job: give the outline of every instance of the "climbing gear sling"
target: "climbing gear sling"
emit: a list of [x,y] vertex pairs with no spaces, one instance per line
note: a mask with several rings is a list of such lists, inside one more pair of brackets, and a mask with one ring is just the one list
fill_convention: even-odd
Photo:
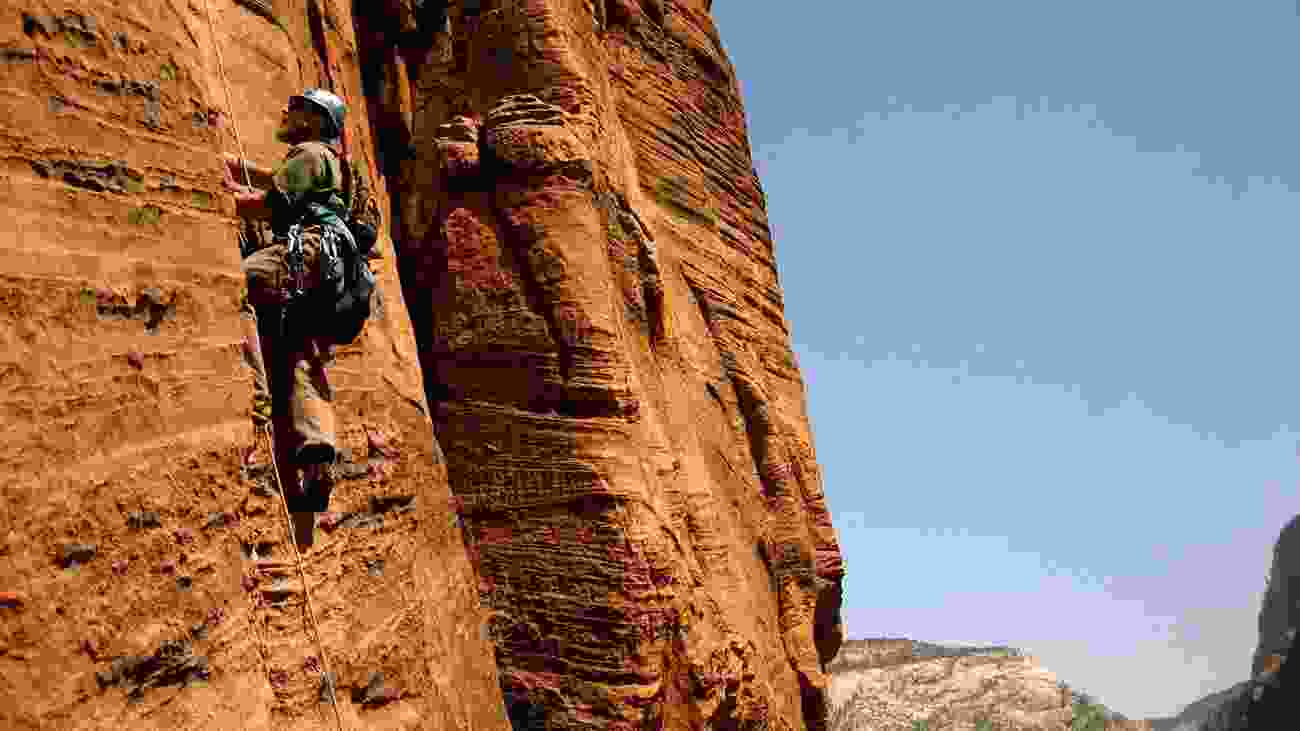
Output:
[[[335,689],[335,677],[330,670],[327,656],[325,652],[311,599],[311,592],[297,542],[276,454],[272,428],[267,424],[262,427],[262,433],[266,439],[276,485],[276,490],[280,496],[285,519],[285,527],[288,534],[299,573],[314,642],[322,664],[322,682],[327,690],[337,727],[342,731],[344,726],[338,706]],[[234,108],[227,79],[208,0],[204,0],[204,9],[209,28],[210,38],[216,52],[218,69],[226,95],[228,108]],[[244,174],[246,184],[251,187],[251,180],[248,172],[241,139],[232,115],[232,127]]]
[[[336,345],[348,345],[356,340],[369,317],[371,300],[376,281],[367,260],[374,238],[360,239],[335,211],[309,195],[293,209],[302,212],[296,217],[298,222],[289,225],[284,237],[287,252],[285,260],[292,286],[285,309],[285,328],[291,327],[294,335],[319,338]],[[320,236],[318,257],[319,279],[310,283],[306,278],[305,255],[302,246],[303,221],[320,224]]]

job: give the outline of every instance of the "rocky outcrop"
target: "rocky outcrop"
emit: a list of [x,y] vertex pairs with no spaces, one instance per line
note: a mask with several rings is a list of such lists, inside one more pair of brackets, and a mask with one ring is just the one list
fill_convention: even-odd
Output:
[[[1072,727],[1089,731],[1118,730],[1149,731],[1147,722],[1123,720],[1094,703],[1086,696],[1076,692],[1032,658],[1010,647],[954,647],[902,639],[870,639],[846,641],[834,661],[829,664],[832,731],[915,731],[919,728],[934,731],[996,729],[1002,731],[1062,731]],[[1085,713],[1095,715],[1097,720],[1087,723]]]
[[1296,651],[1297,630],[1300,626],[1300,605],[1295,601],[1300,595],[1300,515],[1291,519],[1281,532],[1275,546],[1266,590],[1259,617],[1259,636],[1248,679],[1190,705],[1174,720],[1177,731],[1236,731],[1291,728],[1300,714],[1297,690],[1300,686],[1300,652]]
[[[56,3],[34,0],[0,9],[1,102],[0,359],[0,467],[9,477],[0,496],[0,725],[9,728],[321,728],[341,720],[347,727],[500,729],[532,723],[554,729],[825,728],[825,664],[838,652],[842,561],[824,498],[734,72],[722,51],[706,0],[455,1],[227,0]],[[235,218],[220,185],[220,154],[239,152],[269,166],[283,153],[270,136],[285,97],[311,84],[333,88],[353,102],[346,147],[379,196],[389,228],[374,319],[333,368],[347,460],[304,585],[289,557],[265,449],[249,426]]]
[[1201,699],[1185,708],[1168,727],[1176,731],[1235,731],[1284,729],[1293,727],[1300,709],[1295,698],[1297,663],[1284,661],[1293,653],[1288,651],[1276,656],[1277,660],[1267,664],[1258,674],[1229,688]]
[[1176,716],[1161,718],[1149,719],[1153,731],[1196,731],[1227,702],[1241,695],[1248,683],[1242,682],[1221,691],[1209,694],[1182,708]]

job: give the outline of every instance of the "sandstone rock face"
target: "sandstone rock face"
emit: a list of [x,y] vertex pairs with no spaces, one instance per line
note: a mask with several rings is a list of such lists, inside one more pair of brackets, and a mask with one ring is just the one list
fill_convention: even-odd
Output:
[[[782,303],[762,193],[752,169],[737,83],[708,13],[709,0],[383,0],[213,0],[32,3],[0,7],[0,144],[5,147],[0,245],[3,434],[0,467],[7,475],[0,518],[0,726],[16,728],[321,728],[334,726],[326,664],[345,728],[780,729],[825,728],[825,664],[839,650],[842,562],[824,497]],[[236,129],[248,157],[269,166],[284,152],[271,136],[285,97],[312,84],[334,88],[352,103],[347,149],[379,194],[390,229],[374,320],[332,368],[347,460],[332,514],[307,562],[307,594],[290,559],[263,446],[252,453],[233,209],[220,187],[220,153],[236,153]]]
[[[831,731],[913,731],[919,723],[931,731],[974,730],[986,727],[1003,731],[1063,731],[1071,727],[1076,696],[1054,673],[1040,666],[1036,660],[1009,648],[955,649],[900,639],[847,640],[835,660],[826,667],[830,675]],[[1145,731],[1151,727],[1144,721],[1105,721],[1104,729]]]
[[376,133],[393,201],[399,261],[439,440],[446,454],[452,488],[464,508],[465,539],[480,575],[511,719],[556,728],[823,728],[825,713],[823,664],[837,652],[842,565],[809,435],[802,382],[793,360],[761,192],[751,166],[738,87],[703,0],[667,2],[529,0],[517,2],[389,4],[357,19],[362,57],[384,61],[367,65]]
[[[252,385],[243,361],[239,257],[232,203],[221,187],[221,153],[236,153],[236,128],[250,158],[270,166],[284,154],[271,135],[286,97],[308,85],[332,83],[354,100],[350,141],[354,157],[379,185],[348,6],[294,1],[237,4],[229,0],[33,2],[0,3],[0,354],[0,590],[9,592],[0,604],[0,728],[128,728],[195,729],[335,728],[332,707],[319,701],[324,665],[331,671],[346,728],[508,729],[474,574],[451,514],[445,468],[436,464],[416,347],[393,259],[374,262],[381,284],[377,312],[358,344],[341,350],[333,370],[343,445],[350,453],[334,503],[352,518],[330,520],[306,566],[320,642],[316,642],[266,462],[247,417]],[[219,47],[229,85],[228,100],[218,64]]]

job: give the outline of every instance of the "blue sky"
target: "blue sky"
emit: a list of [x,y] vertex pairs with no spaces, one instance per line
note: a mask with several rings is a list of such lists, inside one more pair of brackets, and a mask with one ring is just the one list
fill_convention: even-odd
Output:
[[849,566],[845,615],[850,635],[1011,644],[1029,649],[1063,679],[1130,717],[1165,715],[1247,676],[1272,542],[1300,504],[1297,328],[1300,210],[1300,107],[1293,76],[1300,63],[1300,21],[1295,0],[1205,1],[869,0],[802,6],[721,0],[712,9],[744,90],[756,167],[767,193],[782,282],[830,503]]

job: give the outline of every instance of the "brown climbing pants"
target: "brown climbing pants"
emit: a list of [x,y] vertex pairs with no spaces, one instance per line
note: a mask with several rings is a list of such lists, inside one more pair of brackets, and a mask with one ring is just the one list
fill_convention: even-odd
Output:
[[[285,468],[334,462],[336,448],[336,437],[332,390],[328,381],[326,369],[333,359],[333,346],[313,338],[294,336],[292,323],[288,323],[288,333],[282,331],[281,314],[284,291],[291,283],[284,257],[287,247],[283,244],[274,244],[258,250],[244,259],[243,266],[247,281],[247,309],[255,310],[259,344],[265,371],[253,367],[255,389],[262,388],[269,391],[278,464]],[[306,274],[309,282],[319,277],[320,227],[307,227],[302,234]]]

